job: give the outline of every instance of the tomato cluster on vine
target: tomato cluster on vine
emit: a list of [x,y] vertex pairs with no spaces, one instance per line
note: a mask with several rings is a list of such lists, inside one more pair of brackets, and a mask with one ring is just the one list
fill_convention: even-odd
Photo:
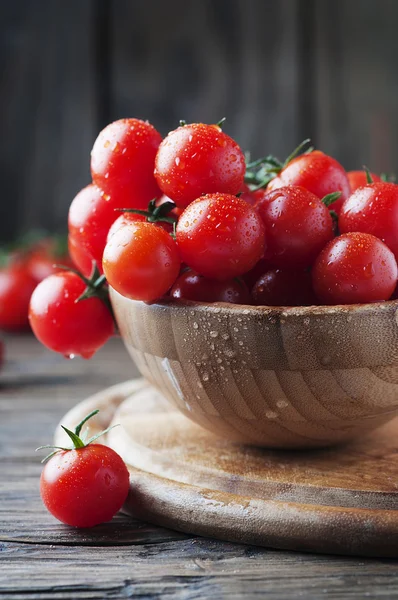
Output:
[[[113,323],[106,294],[108,284],[121,295],[137,301],[152,302],[168,296],[177,301],[222,302],[271,306],[366,303],[388,300],[394,295],[398,276],[398,186],[364,170],[348,172],[332,157],[303,143],[283,162],[271,155],[252,161],[248,160],[237,143],[222,130],[223,124],[182,123],[163,139],[150,123],[131,118],[110,123],[97,137],[91,155],[92,183],[78,193],[69,208],[69,252],[80,273],[60,273],[41,283],[34,293],[31,301],[30,320],[34,332],[44,344],[66,355],[77,354],[88,357],[112,335]],[[77,336],[67,330],[73,321]]]

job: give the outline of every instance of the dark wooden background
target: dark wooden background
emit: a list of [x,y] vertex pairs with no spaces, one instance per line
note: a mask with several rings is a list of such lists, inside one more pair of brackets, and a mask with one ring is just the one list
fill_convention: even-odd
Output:
[[0,129],[0,242],[11,238],[18,232],[39,226],[53,230],[65,230],[68,207],[75,193],[89,181],[89,152],[98,131],[109,121],[126,115],[150,119],[163,134],[174,127],[180,118],[213,122],[227,115],[227,131],[256,156],[270,151],[284,156],[304,137],[311,136],[317,146],[334,155],[350,169],[366,163],[375,170],[394,170],[398,165],[398,86],[397,65],[398,43],[398,2],[390,0],[151,0],[0,0]]

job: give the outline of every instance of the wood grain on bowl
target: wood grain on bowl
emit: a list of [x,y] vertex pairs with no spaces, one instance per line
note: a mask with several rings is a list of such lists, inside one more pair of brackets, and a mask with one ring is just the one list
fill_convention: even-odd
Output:
[[298,448],[325,446],[349,440],[388,421],[398,414],[398,302],[358,306],[275,308],[174,302],[170,301],[150,305],[126,299],[111,289],[112,302],[119,327],[127,349],[144,377],[158,389],[186,416],[207,429],[230,440],[267,447]]

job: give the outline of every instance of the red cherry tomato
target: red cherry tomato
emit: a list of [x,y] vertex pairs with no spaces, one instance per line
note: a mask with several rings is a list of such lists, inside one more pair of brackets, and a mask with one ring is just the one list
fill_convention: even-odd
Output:
[[251,299],[249,291],[244,281],[235,279],[224,281],[210,280],[190,270],[185,272],[177,279],[170,292],[170,296],[176,299],[182,299],[200,302],[223,302],[239,304],[251,304]]
[[150,200],[161,195],[153,174],[156,153],[162,138],[153,126],[147,122],[132,118],[118,120],[107,126],[99,135],[94,144],[91,155],[91,170],[93,181],[106,195],[111,197],[113,204],[119,208],[133,208],[146,209]]
[[253,300],[256,305],[275,306],[307,306],[316,304],[316,299],[312,287],[311,273],[303,271],[290,271],[274,269],[262,274],[253,287],[252,292]]
[[[347,176],[349,181],[350,187],[351,192],[353,192],[360,187],[366,186],[368,183],[366,174],[365,170],[356,170],[347,172]],[[377,175],[371,172],[371,177],[373,180],[373,182],[380,182],[381,178]]]
[[41,476],[40,489],[43,502],[51,514],[61,521],[72,526],[82,528],[90,527],[110,520],[122,506],[127,497],[129,486],[129,473],[121,457],[110,448],[100,444],[91,444],[82,448],[66,451],[57,452],[46,464]]
[[357,231],[365,233],[369,233],[381,239],[393,252],[398,261],[398,184],[380,182],[378,183],[370,184],[358,189],[347,199],[343,205],[339,219],[339,228],[342,233]]
[[245,158],[238,144],[221,130],[219,126],[196,123],[181,127],[169,133],[160,145],[156,158],[155,176],[161,190],[179,206],[183,208],[202,195],[214,192],[236,194],[242,189],[245,171]]
[[342,235],[329,242],[320,254],[315,263],[312,273],[314,290],[319,300],[326,304],[349,304],[374,302],[388,300],[393,293],[397,282],[398,273],[397,264],[392,252],[382,241],[370,234],[354,232]]
[[250,291],[254,285],[262,275],[273,268],[269,261],[265,258],[260,259],[252,269],[246,273],[241,276]]
[[284,167],[277,177],[270,182],[267,187],[267,191],[271,191],[286,186],[301,186],[314,194],[320,199],[329,194],[334,192],[341,191],[343,195],[329,207],[338,213],[343,202],[350,195],[350,187],[346,172],[342,166],[334,159],[320,151],[314,151],[307,154],[303,154],[295,158]]
[[182,261],[203,276],[222,281],[234,278],[250,270],[264,254],[266,245],[264,226],[256,210],[243,200],[234,196],[226,194],[209,194],[196,200],[187,207],[180,217],[176,231],[176,237]]
[[31,296],[37,284],[36,280],[31,274],[24,264],[17,263],[7,268],[0,270],[0,329],[15,331],[23,330],[29,327],[28,314],[29,304]]
[[79,192],[72,202],[69,210],[68,223],[69,233],[71,237],[85,249],[86,253],[91,259],[96,261],[98,267],[102,273],[102,257],[109,229],[114,222],[120,215],[120,211],[116,210],[115,202],[94,185],[88,185]]
[[61,272],[47,278],[38,285],[31,298],[29,312],[29,320],[33,331],[37,338],[47,347],[68,357],[75,355],[79,355],[85,358],[90,358],[109,338],[113,334],[114,328],[112,316],[104,302],[97,297],[93,297],[77,302],[78,298],[82,295],[86,287],[85,283],[73,272]]
[[273,265],[283,268],[303,268],[311,266],[321,250],[329,240],[333,238],[333,222],[328,209],[316,196],[302,187],[288,186],[268,192],[257,202],[256,207],[264,223],[267,235],[267,258]]
[[91,258],[84,247],[76,240],[69,234],[68,239],[68,246],[69,254],[75,266],[84,276],[89,277],[93,269],[93,263]]
[[108,283],[122,295],[132,299],[151,302],[160,298],[168,291],[178,276],[181,262],[176,244],[170,235],[162,228],[150,223],[133,221],[120,227],[109,239],[104,251],[103,266]]

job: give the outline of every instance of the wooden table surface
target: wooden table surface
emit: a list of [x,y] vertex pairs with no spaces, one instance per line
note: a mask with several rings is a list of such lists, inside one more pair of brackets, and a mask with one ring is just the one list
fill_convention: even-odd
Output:
[[88,531],[73,530],[59,523],[45,511],[39,496],[40,457],[33,451],[36,447],[51,440],[55,426],[64,413],[77,402],[106,387],[138,375],[119,340],[114,340],[90,361],[67,361],[45,350],[30,336],[7,338],[7,363],[0,376],[0,597],[14,599],[77,599],[128,598],[132,597],[172,599],[221,598],[298,598],[311,599],[398,598],[398,561],[313,555],[278,551],[217,541],[185,535],[119,516],[111,522]]

